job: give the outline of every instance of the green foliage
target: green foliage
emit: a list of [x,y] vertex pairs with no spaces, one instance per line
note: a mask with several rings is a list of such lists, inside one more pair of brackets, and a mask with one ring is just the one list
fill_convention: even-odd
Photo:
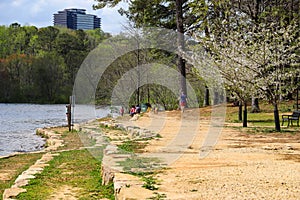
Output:
[[157,184],[157,180],[152,176],[145,176],[147,177],[143,177],[142,180],[145,182],[142,187],[143,187],[150,190],[158,190],[158,187],[156,186]]
[[[35,95],[37,99],[43,101],[41,102],[48,101],[51,103],[56,103],[55,101],[59,101],[60,100],[57,95],[60,94],[64,86],[63,77],[65,69],[63,59],[55,53],[49,53],[47,52],[42,55],[36,58],[32,65],[35,66],[35,67],[33,71],[34,76],[33,77],[33,82],[35,86],[35,90],[33,91],[37,92]],[[57,102],[57,103],[61,103],[62,102]],[[48,75],[51,74],[51,76]]]
[[[126,2],[129,7],[119,9],[120,13],[134,23],[133,27],[147,27],[151,26],[162,27],[176,30],[183,22],[185,33],[207,39],[215,43],[205,46],[205,54],[213,53],[215,62],[224,63],[219,67],[224,70],[223,76],[234,83],[225,86],[240,99],[245,101],[253,95],[257,96],[264,92],[264,96],[278,97],[271,92],[276,91],[290,93],[290,88],[279,90],[274,86],[277,81],[278,77],[283,77],[281,86],[295,86],[295,77],[299,76],[299,72],[291,70],[299,66],[299,44],[298,39],[299,29],[291,30],[294,35],[277,33],[287,29],[290,24],[299,24],[299,1],[290,0],[286,1],[281,0],[277,1],[243,1],[217,0],[213,1],[195,0],[188,1],[152,0],[134,0]],[[117,82],[126,72],[140,64],[160,61],[162,57],[172,61],[174,65],[167,65],[175,68],[176,55],[168,55],[164,52],[152,50],[143,50],[136,52],[131,52],[119,58],[107,69],[101,78],[97,89],[96,102],[102,104],[110,104],[112,91]],[[176,97],[166,88],[150,84],[139,88],[133,93],[129,104],[148,103],[163,105],[167,109],[177,108]],[[122,1],[120,0],[107,1],[103,0],[95,0],[94,9],[100,9],[106,6],[113,7]],[[195,81],[191,81],[196,91],[199,103],[203,101],[204,84],[199,84],[199,79]],[[259,70],[266,69],[259,72],[263,75],[246,78],[252,74],[247,69],[257,65]],[[269,80],[270,84],[263,82],[262,86],[267,86],[271,89],[260,89],[256,87],[257,78],[264,80]],[[177,2],[183,3],[183,20],[176,19],[179,8]],[[94,32],[88,32],[88,37],[92,35],[97,39]],[[242,66],[240,72],[236,72],[237,66]],[[187,79],[191,70],[187,69]],[[177,66],[184,71],[184,66]],[[204,64],[211,61],[203,60]],[[116,37],[122,42],[122,37]],[[232,78],[236,73],[238,78]],[[286,76],[280,74],[295,74]],[[250,80],[256,82],[246,83]],[[199,47],[204,48],[202,43]],[[60,46],[61,51],[65,50]],[[131,105],[122,105],[126,107]],[[228,69],[231,65],[232,69]],[[124,90],[128,89],[124,86]]]
[[0,102],[19,102],[42,103],[67,103],[68,99],[72,92],[73,84],[78,70],[81,64],[90,51],[96,47],[102,40],[110,36],[98,29],[89,31],[77,30],[76,31],[67,29],[48,26],[50,27],[37,28],[33,26],[26,26],[22,27],[20,24],[14,23],[8,27],[4,26],[0,26]]
[[[161,66],[167,66],[171,69],[176,69],[176,55],[166,51],[154,49],[141,49],[141,50],[128,53],[119,57],[109,66],[106,69],[99,80],[96,95],[96,102],[99,104],[110,104],[112,93],[114,91],[114,95],[121,101],[124,94],[128,94],[128,88],[135,88],[138,84],[139,76],[142,83],[143,82],[148,82],[148,84],[142,85],[134,91],[132,93],[129,100],[129,105],[125,105],[125,101],[119,103],[127,108],[137,104],[148,103],[162,106],[166,110],[178,109],[178,96],[168,88],[157,83],[153,80],[147,79],[148,74],[155,74],[160,73]],[[187,79],[195,91],[199,103],[203,101],[203,95],[204,88],[203,81],[193,74],[192,70],[189,70],[187,74]],[[128,48],[129,43],[125,36],[116,36],[111,40],[118,40],[118,46],[121,47]],[[116,85],[120,87],[117,93],[115,89]],[[148,67],[150,62],[155,64],[151,64],[151,68]],[[189,64],[188,68],[193,68]],[[105,48],[102,45],[100,49]],[[177,88],[175,84],[173,88]],[[118,52],[118,49],[113,50]]]
[[165,194],[161,194],[157,192],[154,192],[154,196],[151,197],[147,199],[148,200],[148,199],[151,200],[162,200],[167,198],[167,195]]

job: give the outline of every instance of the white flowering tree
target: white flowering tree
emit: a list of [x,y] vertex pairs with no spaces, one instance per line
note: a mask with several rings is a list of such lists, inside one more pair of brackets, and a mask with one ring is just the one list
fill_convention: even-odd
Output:
[[299,51],[300,46],[299,33],[299,29],[296,24],[291,23],[290,25],[283,27],[279,27],[274,23],[269,23],[271,24],[251,27],[244,26],[237,29],[232,29],[222,34],[221,39],[216,40],[212,37],[207,40],[202,40],[203,44],[212,52],[212,58],[225,79],[228,90],[235,94],[245,105],[244,114],[244,121],[243,125],[246,126],[247,115],[246,110],[247,100],[254,94],[269,101],[274,107],[274,118],[276,131],[280,131],[280,125],[278,109],[278,105],[280,98],[294,91],[299,85],[297,79],[300,73],[299,60],[300,62]]

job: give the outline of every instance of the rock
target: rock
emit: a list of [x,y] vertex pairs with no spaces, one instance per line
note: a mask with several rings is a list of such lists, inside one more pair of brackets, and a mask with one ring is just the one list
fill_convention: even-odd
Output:
[[293,146],[292,146],[288,144],[284,147],[288,150],[294,150]]
[[116,171],[111,168],[110,167],[103,164],[102,165],[101,169],[102,179],[102,185],[107,185],[113,181],[114,175]]
[[9,188],[11,189],[6,189],[3,194],[3,200],[7,200],[11,198],[11,197],[15,197],[21,193],[25,192],[28,190],[21,188]]
[[140,115],[136,114],[129,120],[131,121],[135,121],[139,119]]
[[107,155],[117,153],[118,149],[118,147],[114,145],[107,145],[107,146],[104,151],[104,154]]

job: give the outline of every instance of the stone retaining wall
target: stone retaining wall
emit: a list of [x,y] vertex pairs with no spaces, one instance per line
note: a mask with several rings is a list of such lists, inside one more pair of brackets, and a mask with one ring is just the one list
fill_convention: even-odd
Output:
[[[111,143],[105,148],[103,156],[101,174],[102,172],[102,184],[106,185],[113,182],[114,187],[115,199],[117,200],[126,199],[134,197],[134,199],[138,199],[138,193],[143,192],[142,193],[151,195],[152,191],[142,188],[143,182],[138,177],[128,174],[123,174],[124,171],[122,167],[118,165],[117,161],[124,160],[131,155],[125,154],[120,154],[118,151],[118,147]],[[140,139],[152,138],[157,136],[157,133],[152,132],[146,129],[142,129],[138,127],[130,126],[126,126],[122,124],[116,123],[113,121],[104,121],[99,123],[106,128],[117,128],[128,132],[128,137],[133,140]],[[133,191],[140,191],[134,195]]]

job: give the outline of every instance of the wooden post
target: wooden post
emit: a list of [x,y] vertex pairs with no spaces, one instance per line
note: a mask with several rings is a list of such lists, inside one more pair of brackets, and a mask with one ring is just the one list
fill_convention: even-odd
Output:
[[296,104],[296,110],[298,110],[299,102],[298,104],[299,96],[299,88],[298,86],[297,91]]
[[243,118],[243,127],[247,127],[247,103],[248,102],[244,101],[244,105]]
[[66,112],[67,118],[69,131],[71,131],[71,104],[69,104],[65,107],[67,108],[67,114]]
[[243,119],[242,115],[243,117],[243,103],[240,99],[238,105],[239,103],[238,107],[239,105],[238,119],[240,121],[244,120]]

